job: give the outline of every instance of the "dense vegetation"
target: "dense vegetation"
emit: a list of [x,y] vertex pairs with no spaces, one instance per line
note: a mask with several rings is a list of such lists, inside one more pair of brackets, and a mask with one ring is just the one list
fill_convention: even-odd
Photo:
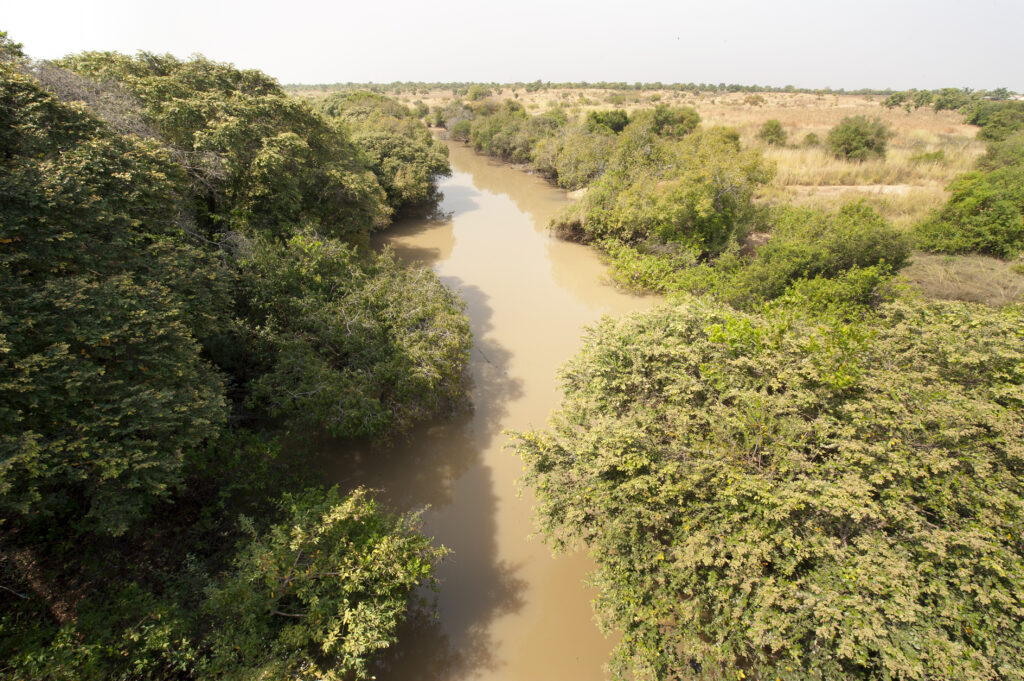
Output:
[[917,227],[918,242],[924,250],[948,253],[981,253],[1006,258],[1024,255],[1024,102],[980,102],[969,110],[968,121],[982,126],[978,136],[988,141],[986,154],[979,159],[977,170],[958,177],[947,188],[951,195],[946,205]]
[[[365,249],[369,232],[386,226],[398,211],[432,200],[446,155],[407,107],[376,92],[341,92],[314,106],[289,98],[272,78],[201,59],[91,52],[37,65],[0,33],[0,506],[0,673],[11,679],[367,679],[373,655],[393,642],[411,591],[445,554],[417,532],[416,516],[397,517],[378,507],[365,490],[323,490],[302,466],[305,431],[385,439],[460,402],[470,336],[459,302],[434,276]],[[531,166],[582,197],[555,225],[563,234],[600,247],[621,284],[669,294],[669,304],[653,312],[600,322],[562,374],[566,397],[548,432],[519,433],[516,444],[539,500],[539,523],[555,546],[584,544],[597,560],[598,611],[605,626],[622,631],[615,672],[636,679],[1022,679],[1024,638],[1024,323],[1021,309],[921,302],[892,283],[914,244],[934,250],[1016,256],[1024,247],[1024,114],[1007,92],[934,91],[892,94],[886,105],[960,110],[990,144],[976,171],[954,181],[948,205],[907,236],[862,202],[831,210],[759,207],[754,192],[774,175],[759,146],[745,149],[734,129],[701,126],[696,110],[662,105],[646,111],[598,110],[576,119],[560,106],[532,116],[519,102],[490,99],[498,84],[452,84],[455,99],[431,118],[480,151]],[[854,118],[835,128],[824,143],[847,164],[884,153],[888,132],[876,121]],[[760,140],[784,145],[782,125],[765,125]],[[689,85],[667,89],[748,91],[740,86]],[[552,84],[515,84],[530,92]]]
[[624,632],[616,657],[619,674],[631,669],[635,678],[728,679],[1020,679],[1024,674],[1019,652],[1024,642],[1024,486],[1024,324],[1019,310],[1002,312],[956,303],[931,304],[903,301],[880,306],[869,324],[808,324],[781,317],[750,316],[694,300],[618,320],[606,319],[589,333],[584,350],[562,370],[566,398],[548,433],[522,433],[517,444],[540,502],[540,526],[557,545],[585,542],[597,561],[598,610],[604,624]]
[[396,209],[432,196],[434,177],[448,169],[441,149],[400,110],[394,125],[382,114],[362,127],[326,117],[287,95],[267,76],[198,58],[184,61],[165,55],[86,53],[52,63],[30,63],[5,35],[0,35],[0,357],[0,507],[0,587],[0,675],[10,679],[215,678],[367,678],[373,654],[393,641],[412,587],[426,580],[443,553],[417,532],[415,517],[396,517],[377,507],[364,492],[323,491],[304,472],[301,438],[277,445],[278,436],[316,428],[344,436],[386,437],[459,403],[470,334],[459,302],[429,271],[402,268],[390,254],[374,255],[363,247],[371,230],[385,226]]
[[[584,349],[563,371],[565,399],[548,432],[518,433],[516,446],[539,500],[538,523],[556,547],[585,545],[597,561],[598,612],[605,627],[624,633],[614,664],[619,678],[762,679],[1024,679],[1018,652],[1024,645],[1024,513],[1024,458],[1024,325],[1020,309],[923,302],[893,283],[915,244],[949,244],[956,233],[945,225],[964,225],[957,248],[1013,256],[1020,252],[1020,138],[1004,129],[1013,118],[1000,106],[979,171],[954,183],[949,207],[910,234],[896,229],[863,201],[834,210],[757,206],[752,197],[774,172],[756,148],[744,149],[731,129],[701,128],[695,112],[662,106],[613,119],[601,110],[575,120],[559,107],[531,117],[516,102],[451,102],[435,119],[483,152],[530,164],[566,188],[586,191],[553,225],[562,235],[592,243],[608,254],[614,278],[627,286],[670,294],[668,305],[656,311],[602,322],[589,332]],[[878,120],[851,118],[833,129],[825,145],[850,164],[883,154],[891,133]],[[781,127],[767,125],[760,137],[765,144],[784,142]],[[659,126],[667,116],[681,125]]]

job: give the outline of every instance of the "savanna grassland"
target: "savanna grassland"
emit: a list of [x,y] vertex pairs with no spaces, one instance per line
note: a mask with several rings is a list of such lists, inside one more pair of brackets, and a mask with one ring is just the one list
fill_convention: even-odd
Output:
[[[738,132],[742,145],[762,148],[763,157],[777,168],[772,180],[756,188],[754,200],[768,206],[796,205],[833,211],[852,200],[863,200],[899,229],[908,231],[941,207],[949,197],[949,184],[958,176],[971,170],[985,151],[985,141],[978,139],[978,126],[966,123],[962,114],[954,110],[937,111],[927,106],[886,106],[887,95],[820,92],[690,92],[664,88],[619,90],[604,88],[481,86],[486,99],[498,102],[513,100],[534,115],[557,108],[571,117],[585,117],[588,113],[614,109],[630,114],[664,105],[693,107],[707,126],[726,126]],[[922,253],[904,269],[903,278],[930,296],[999,303],[1021,299],[1019,276],[1013,265],[984,255],[941,257],[941,261]],[[882,121],[892,133],[885,156],[851,163],[828,152],[821,143],[840,121],[854,115]],[[393,96],[409,106],[422,106],[432,111],[440,110],[466,95],[454,95],[452,88],[396,87]],[[767,144],[757,135],[762,125],[769,120],[779,121],[786,140],[781,144]],[[292,87],[294,94],[315,100],[329,95],[334,86],[324,88]]]
[[584,545],[595,560],[596,611],[603,625],[622,634],[611,664],[616,679],[1021,679],[1024,675],[1017,652],[1024,643],[1024,449],[1024,331],[1019,300],[1024,238],[1024,104],[1005,91],[971,93],[964,90],[853,95],[785,92],[685,93],[524,88],[522,93],[477,83],[428,104],[419,90],[410,105],[456,140],[547,177],[578,199],[550,223],[554,233],[601,250],[618,285],[665,295],[668,303],[654,311],[604,319],[586,332],[583,349],[560,371],[564,400],[546,428],[513,433],[513,446],[526,465],[525,482],[537,496],[537,525],[556,550]]
[[[787,146],[767,148],[766,157],[776,163],[779,171],[770,185],[759,191],[759,197],[768,202],[834,206],[849,198],[864,198],[898,224],[910,224],[941,204],[947,196],[944,188],[954,177],[972,167],[977,157],[984,152],[984,143],[976,140],[977,127],[963,123],[963,117],[955,111],[889,109],[883,106],[885,95],[822,94],[769,92],[763,93],[710,93],[696,94],[662,89],[619,91],[593,88],[545,89],[531,92],[507,87],[491,88],[489,96],[499,101],[514,99],[523,104],[528,112],[539,113],[554,107],[563,107],[569,114],[586,116],[587,112],[615,108],[631,113],[664,104],[694,107],[706,124],[736,128],[745,144],[757,144],[757,131],[766,120],[779,119],[788,136]],[[880,117],[895,133],[886,158],[853,166],[836,160],[816,145],[808,146],[801,144],[810,133],[823,140],[831,128],[848,116]],[[454,100],[451,89],[433,89],[394,95],[409,107],[420,101],[431,109],[442,108]],[[296,88],[294,94],[315,99],[330,94],[321,90]],[[941,160],[930,160],[924,155],[942,151]]]

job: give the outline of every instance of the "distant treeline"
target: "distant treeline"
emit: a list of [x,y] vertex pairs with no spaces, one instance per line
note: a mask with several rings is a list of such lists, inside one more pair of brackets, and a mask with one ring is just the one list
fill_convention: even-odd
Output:
[[[545,90],[588,89],[631,91],[662,90],[693,93],[790,93],[844,95],[891,95],[901,92],[892,89],[864,88],[852,89],[836,88],[804,88],[791,85],[780,86],[716,83],[611,82],[607,81],[591,82],[554,82],[537,80],[530,82],[497,83],[465,82],[427,82],[397,81],[389,83],[353,83],[287,84],[282,87],[288,92],[315,90],[327,92],[355,90],[394,94],[424,94],[436,90],[450,90],[456,96],[466,95],[473,86],[502,90],[533,92]],[[935,90],[911,91],[936,93],[947,92],[956,92],[984,98],[1003,99],[1017,95],[1005,88],[990,90],[974,90],[970,88],[947,88]]]

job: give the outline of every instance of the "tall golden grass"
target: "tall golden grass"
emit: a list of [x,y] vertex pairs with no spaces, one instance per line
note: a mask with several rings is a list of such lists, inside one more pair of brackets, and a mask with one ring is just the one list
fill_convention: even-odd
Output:
[[962,300],[1000,306],[1016,302],[1024,302],[1024,277],[1013,270],[1013,264],[998,259],[978,255],[960,256],[949,256],[919,253],[915,253],[909,266],[901,271],[902,278],[930,298]]

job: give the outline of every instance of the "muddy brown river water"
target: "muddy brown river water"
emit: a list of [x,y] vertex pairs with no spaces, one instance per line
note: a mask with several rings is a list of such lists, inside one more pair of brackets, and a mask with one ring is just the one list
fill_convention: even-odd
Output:
[[329,477],[345,486],[362,484],[381,490],[378,496],[398,510],[428,509],[423,516],[425,532],[453,551],[439,568],[440,592],[428,592],[424,614],[436,607],[437,617],[418,613],[402,629],[398,646],[388,653],[376,675],[382,681],[593,681],[601,679],[614,641],[597,630],[590,602],[595,594],[582,583],[592,564],[583,554],[554,556],[539,537],[534,537],[530,491],[518,492],[522,463],[507,446],[503,430],[542,427],[560,399],[555,372],[580,346],[583,328],[606,314],[617,315],[655,305],[659,300],[626,295],[604,282],[605,268],[593,250],[548,236],[548,220],[568,203],[564,193],[539,178],[481,156],[459,143],[449,143],[453,176],[441,182],[443,218],[405,220],[378,236],[377,245],[389,244],[404,261],[431,266],[466,302],[475,340],[470,363],[472,409],[413,432],[408,440],[388,449],[351,447],[324,454]]

